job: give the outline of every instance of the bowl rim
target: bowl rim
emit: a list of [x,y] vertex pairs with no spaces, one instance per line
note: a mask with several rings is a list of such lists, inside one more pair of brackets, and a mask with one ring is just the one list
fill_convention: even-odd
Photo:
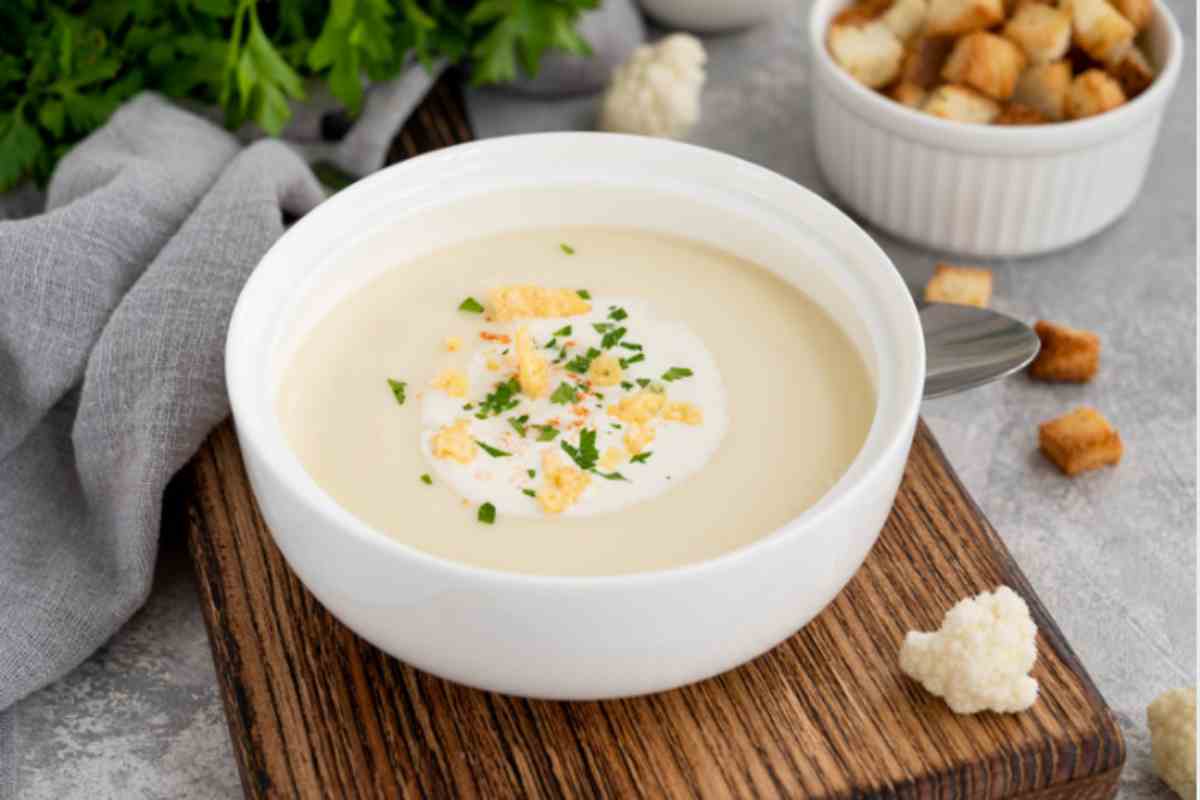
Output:
[[[899,454],[909,448],[923,393],[926,353],[916,304],[895,264],[865,230],[831,202],[798,183],[764,167],[722,152],[681,142],[620,134],[589,132],[556,132],[513,135],[467,142],[427,153],[380,170],[329,198],[285,232],[260,259],[240,292],[227,332],[225,352],[226,385],[240,448],[255,452],[260,461],[293,498],[305,504],[306,510],[320,514],[325,527],[452,577],[499,586],[545,589],[604,589],[621,590],[650,585],[666,585],[730,569],[803,535],[854,503],[856,496],[879,482],[880,475]],[[357,197],[412,167],[426,168],[439,161],[486,158],[513,147],[537,148],[550,138],[582,148],[592,141],[620,141],[637,148],[667,148],[723,163],[727,169],[806,194],[842,225],[879,268],[880,280],[888,284],[885,295],[896,297],[896,307],[915,342],[912,369],[899,375],[916,375],[906,396],[898,395],[892,431],[878,446],[878,453],[831,503],[822,503],[837,487],[824,495],[816,504],[780,526],[743,545],[702,561],[653,570],[605,575],[546,575],[511,571],[457,561],[425,551],[383,533],[341,505],[317,485],[286,442],[279,454],[263,427],[264,422],[251,412],[254,384],[240,385],[236,376],[253,373],[253,365],[240,365],[250,348],[240,346],[262,284],[266,280],[264,267],[272,258],[272,254],[287,245],[304,223],[317,224],[337,208],[354,205]],[[281,460],[293,462],[306,481],[298,486],[281,467]],[[878,423],[879,399],[872,428]]]
[[825,44],[827,25],[836,9],[851,4],[855,0],[814,0],[809,15],[808,34],[812,60],[818,71],[832,81],[832,87],[861,115],[871,115],[869,122],[886,127],[894,134],[944,149],[1014,155],[1025,155],[1081,149],[1094,143],[1111,139],[1144,121],[1167,101],[1175,86],[1183,63],[1183,35],[1175,16],[1162,0],[1154,0],[1155,17],[1150,24],[1163,23],[1166,35],[1166,54],[1159,73],[1149,88],[1117,109],[1087,118],[1039,125],[981,125],[941,119],[905,106],[856,81],[832,59]]

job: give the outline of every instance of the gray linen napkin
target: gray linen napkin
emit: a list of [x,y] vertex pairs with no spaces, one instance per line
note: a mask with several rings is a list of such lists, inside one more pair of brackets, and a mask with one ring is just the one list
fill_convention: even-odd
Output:
[[[0,222],[0,710],[70,670],[102,644],[142,605],[149,591],[156,552],[163,487],[228,411],[221,351],[230,313],[247,274],[283,230],[282,213],[302,214],[323,200],[321,187],[301,159],[284,145],[267,140],[242,149],[230,134],[147,93],[130,102],[60,163],[49,188],[46,212],[28,219]],[[0,787],[5,784],[6,765],[0,762]]]

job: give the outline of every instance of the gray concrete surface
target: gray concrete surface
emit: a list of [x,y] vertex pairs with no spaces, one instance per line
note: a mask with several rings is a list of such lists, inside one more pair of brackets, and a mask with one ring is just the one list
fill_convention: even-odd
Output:
[[[1058,621],[1119,718],[1130,749],[1120,795],[1128,799],[1170,796],[1150,771],[1144,707],[1162,689],[1196,682],[1196,9],[1191,0],[1170,0],[1186,32],[1188,57],[1143,194],[1131,212],[1111,229],[1069,251],[1038,259],[994,262],[997,307],[1027,319],[1048,318],[1098,330],[1105,348],[1101,375],[1087,386],[1048,386],[1020,377],[961,396],[927,403],[923,411],[954,464]],[[240,792],[186,554],[177,534],[166,536],[153,597],[126,629],[75,673],[18,705],[13,731],[0,731],[0,757],[18,759],[17,797],[225,798]],[[803,3],[797,11],[769,26],[707,41],[711,59],[702,123],[691,140],[757,161],[827,195],[812,155],[809,134]],[[1036,423],[1084,402],[1096,405],[1120,427],[1128,452],[1120,467],[1068,481],[1035,453]],[[595,98],[545,104],[490,92],[470,96],[473,120],[480,135],[591,127]],[[928,277],[937,256],[872,230],[916,291]]]

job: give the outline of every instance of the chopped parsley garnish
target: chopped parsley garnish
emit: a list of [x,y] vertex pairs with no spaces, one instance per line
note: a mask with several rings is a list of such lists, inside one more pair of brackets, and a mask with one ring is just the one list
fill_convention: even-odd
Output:
[[630,458],[631,463],[639,463],[643,464],[647,462],[652,455],[652,451],[645,451]]
[[471,313],[483,313],[485,309],[474,297],[468,297],[459,305],[458,310]]
[[628,481],[628,479],[619,472],[605,473],[597,470],[593,470],[594,474],[599,475],[599,476],[608,480],[619,480]]
[[467,403],[462,406],[463,410],[471,410],[475,407],[473,403]]
[[593,360],[601,355],[601,351],[594,348],[589,348],[586,353],[577,356],[566,364],[565,368],[569,371],[581,374],[587,373]]
[[626,328],[620,327],[610,331],[603,336],[601,344],[602,348],[609,349],[616,345],[626,333]]
[[631,365],[645,360],[645,357],[643,353],[638,353],[633,356],[619,359],[620,366],[624,369],[626,369]]
[[608,315],[609,320],[621,321],[627,318],[628,316],[627,312],[622,308],[617,308],[612,309]]
[[566,243],[560,243],[560,248],[565,254],[570,255],[574,255],[576,251],[573,247]]
[[497,416],[519,405],[520,401],[518,396],[520,389],[518,378],[514,377],[504,382],[497,383],[494,391],[488,394],[480,404],[480,409],[475,416],[479,419],[485,419],[490,416]]
[[509,417],[508,422],[521,437],[524,437],[526,433],[525,423],[528,422],[529,416],[527,415],[522,415],[518,417]]
[[636,382],[639,386],[643,388],[647,387],[651,383],[650,379],[644,378],[637,378]]
[[564,346],[559,352],[558,356],[554,360],[552,363],[557,365],[563,361],[566,357],[566,347]]
[[581,290],[577,290],[577,295],[581,298],[585,300],[590,300],[591,298],[590,292],[584,289],[579,289]]
[[523,494],[524,494],[530,497],[536,498],[536,493],[534,490],[526,488],[521,490]]
[[560,444],[562,448],[583,471],[591,471],[599,459],[599,453],[596,446],[596,438],[597,434],[595,430],[585,428],[580,431],[579,447],[576,447],[565,441]]
[[387,382],[391,390],[398,405],[404,405],[406,398],[406,382],[402,381],[398,381],[388,378]]
[[535,426],[539,428],[540,432],[536,441],[543,442],[551,441],[557,437],[559,432],[556,428],[548,425],[543,425],[539,426]]
[[623,389],[628,390],[632,389],[635,385],[633,383],[626,381],[622,381],[620,385]]
[[478,508],[477,517],[478,521],[485,524],[493,524],[496,516],[496,510],[494,505],[490,502],[485,502]]
[[694,374],[691,369],[678,367],[671,367],[662,375],[662,379],[668,382],[670,382],[692,376]]
[[510,457],[511,453],[499,449],[491,446],[481,441],[476,440],[477,445],[493,458]]
[[575,402],[577,398],[577,394],[575,388],[563,381],[550,397],[550,401],[555,404],[570,404]]
[[431,477],[428,473],[420,475],[420,479],[424,484],[428,485],[432,485],[433,482]]
[[536,477],[536,470],[532,469],[527,469],[527,473],[530,478],[532,478]]
[[666,389],[662,384],[651,382],[647,388],[650,392],[654,393],[659,394],[665,393]]
[[622,425],[619,423],[610,423],[610,427],[614,429],[622,429]]
[[553,336],[544,346],[545,349],[554,349],[557,345],[557,338]]
[[622,341],[619,346],[630,350],[639,351],[643,349],[642,345],[637,343]]
[[592,327],[599,333],[604,333],[608,331],[614,327],[612,323],[603,322],[601,323],[593,323]]
[[556,331],[554,331],[552,335],[556,337],[559,336],[570,336],[572,333],[572,326],[568,324],[562,328]]

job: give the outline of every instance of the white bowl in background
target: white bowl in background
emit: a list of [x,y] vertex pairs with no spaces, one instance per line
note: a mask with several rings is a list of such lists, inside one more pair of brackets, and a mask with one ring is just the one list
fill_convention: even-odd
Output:
[[[924,346],[916,309],[897,271],[879,247],[851,220],[819,196],[767,170],[730,156],[675,142],[610,134],[564,133],[509,137],[456,146],[395,165],[343,190],[295,224],[262,259],[239,297],[226,342],[227,383],[240,446],[254,492],[275,541],[302,582],[336,617],[379,648],[419,668],[467,685],[519,695],[565,699],[607,698],[662,690],[705,678],[744,663],[790,636],[828,604],[860,566],[891,509],[911,443],[924,381]],[[343,297],[387,269],[454,242],[511,229],[567,224],[619,225],[672,233],[715,244],[763,265],[800,288],[833,315],[861,353],[876,387],[877,409],[867,440],[845,476],[813,507],[763,539],[709,561],[667,570],[608,577],[541,577],[479,568],[434,557],[373,530],[317,487],[289,447],[275,409],[281,373],[300,338]]]
[[1182,60],[1183,39],[1176,21],[1161,0],[1156,0],[1154,17],[1144,36],[1147,54],[1160,73],[1144,93],[1116,110],[1083,120],[1036,126],[986,126],[947,121],[910,109],[856,82],[832,60],[824,43],[829,22],[851,0],[814,0],[809,32],[813,76],[814,132],[817,157],[827,182],[843,202],[874,224],[902,238],[940,250],[985,257],[1033,256],[1075,244],[1117,220],[1131,205],[1141,189],[1158,136],[1161,120],[1178,78]]

